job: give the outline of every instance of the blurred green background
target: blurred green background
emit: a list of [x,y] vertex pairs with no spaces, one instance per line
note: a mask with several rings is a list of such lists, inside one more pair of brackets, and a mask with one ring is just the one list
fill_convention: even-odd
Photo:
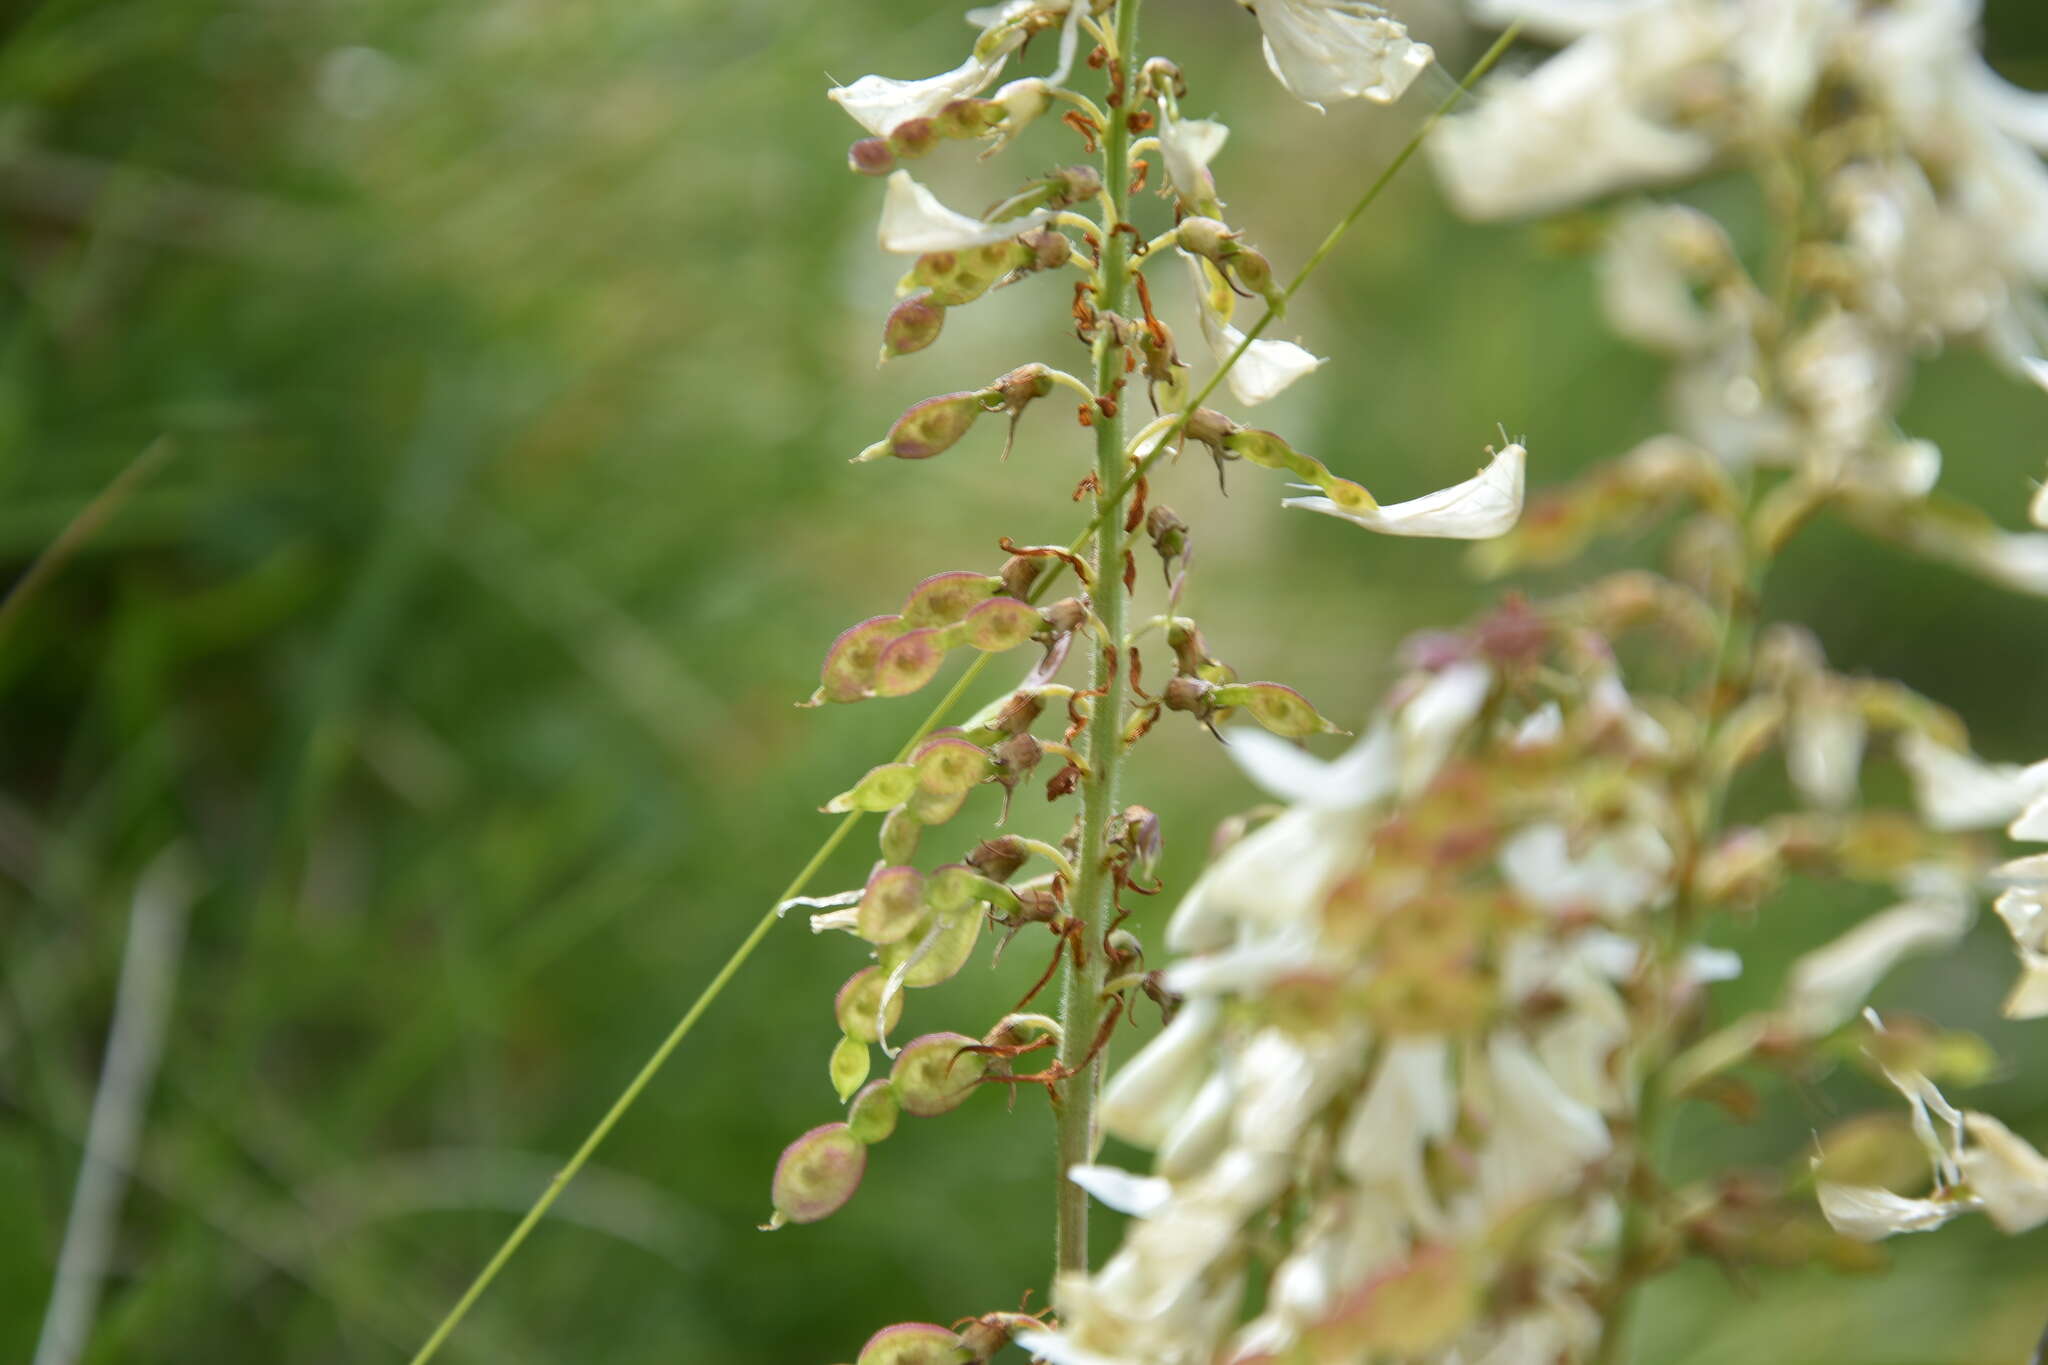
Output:
[[[872,348],[897,271],[871,244],[880,187],[842,169],[854,126],[822,97],[832,78],[933,72],[958,61],[968,33],[951,9],[857,0],[752,5],[45,0],[0,17],[0,551],[11,579],[149,448],[109,517],[0,629],[0,1360],[30,1358],[74,1181],[140,871],[167,845],[182,848],[204,886],[176,961],[177,997],[89,1361],[401,1361],[829,825],[815,807],[893,749],[929,699],[801,712],[825,643],[933,570],[994,565],[993,539],[1067,540],[1085,447],[1052,412],[1033,412],[1007,465],[980,434],[938,462],[846,467],[906,403],[1041,357],[1078,368],[1059,281],[1033,280],[957,314],[941,347],[875,372]],[[1050,1127],[1041,1100],[988,1096],[876,1148],[861,1196],[825,1225],[759,1235],[772,1161],[790,1136],[830,1117],[831,994],[859,954],[791,923],[775,935],[456,1338],[450,1361],[823,1362],[849,1358],[876,1325],[1012,1306],[1046,1271]],[[1452,223],[1417,166],[1365,222],[1289,320],[1330,366],[1260,418],[1389,498],[1463,478],[1499,421],[1529,438],[1536,482],[1554,482],[1658,429],[1656,365],[1607,338],[1592,313],[1588,262],[1549,252],[1539,231]],[[1345,723],[1368,712],[1407,630],[1459,620],[1488,600],[1447,545],[1373,540],[1334,520],[1281,515],[1271,486],[1240,470],[1227,506],[1198,460],[1157,484],[1197,535],[1191,609],[1241,671],[1295,682]],[[1740,1288],[1688,1271],[1653,1299],[1642,1360],[2018,1361],[2048,1318],[2048,1239],[2003,1241],[1974,1226],[1897,1246],[1897,1281],[1792,1273]],[[1984,752],[2017,760],[2048,752],[2048,609],[1821,527],[1804,534],[1774,582],[1770,612],[1815,621],[1839,665],[1905,678],[1966,713]],[[1182,60],[1193,113],[1223,112],[1237,130],[1217,169],[1234,217],[1288,270],[1409,131],[1400,114],[1314,113],[1284,99],[1261,66],[1249,17],[1223,0],[1154,0],[1146,46]],[[2048,452],[2042,398],[1962,353],[1924,371],[1907,422],[1946,449],[1949,487],[2012,520]],[[1995,922],[1959,957],[1906,972],[1884,998],[1986,1032],[2013,1061],[1971,1100],[2048,1140],[2048,1049],[1993,1017],[2012,965]],[[1130,790],[1166,817],[1169,882],[1185,886],[1217,818],[1255,799],[1214,743],[1192,727],[1162,727]],[[1684,1137],[1686,1158],[1798,1154],[1809,1130],[1883,1096],[1852,1078],[1777,1098],[1756,1130]],[[914,1000],[910,1026],[981,1032],[1044,964],[1043,943],[1024,938],[993,976],[982,965]],[[1772,906],[1748,935],[1752,986],[1869,902],[1798,895]],[[1988,12],[1989,48],[2010,77],[2048,87],[2048,17],[2034,0],[2002,0]],[[993,169],[933,171],[944,183],[985,185],[1077,154],[1070,135],[1041,127]],[[863,834],[815,889],[855,884],[869,857]],[[1439,14],[1432,33],[1457,69],[1479,45]],[[1060,827],[1026,789],[1020,827]],[[990,792],[951,831],[994,816]]]

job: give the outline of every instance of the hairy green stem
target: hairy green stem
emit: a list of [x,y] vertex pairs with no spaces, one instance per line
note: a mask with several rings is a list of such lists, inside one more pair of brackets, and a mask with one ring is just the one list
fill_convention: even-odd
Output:
[[1057,1137],[1055,1264],[1058,1271],[1085,1271],[1088,1266],[1088,1195],[1067,1177],[1071,1167],[1091,1160],[1099,1059],[1093,1047],[1103,1019],[1107,963],[1103,942],[1116,899],[1107,831],[1118,809],[1121,768],[1125,750],[1121,724],[1128,685],[1124,649],[1129,594],[1124,583],[1126,482],[1123,407],[1125,354],[1109,316],[1125,317],[1130,307],[1130,247],[1128,223],[1130,115],[1136,92],[1136,35],[1141,0],[1117,0],[1108,123],[1103,136],[1105,221],[1101,225],[1102,254],[1095,306],[1104,317],[1096,347],[1096,490],[1091,605],[1105,636],[1090,660],[1091,721],[1086,732],[1087,773],[1079,784],[1081,848],[1069,911],[1080,927],[1063,972],[1059,1061],[1064,1077],[1056,1097]]

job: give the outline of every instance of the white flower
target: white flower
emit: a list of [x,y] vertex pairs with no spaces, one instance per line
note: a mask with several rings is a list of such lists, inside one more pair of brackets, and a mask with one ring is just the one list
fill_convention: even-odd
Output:
[[1120,1168],[1104,1165],[1084,1164],[1068,1167],[1067,1178],[1105,1206],[1115,1211],[1139,1218],[1148,1217],[1163,1207],[1172,1196],[1172,1184],[1164,1178],[1139,1176]]
[[1610,1151],[1611,1139],[1604,1121],[1594,1109],[1568,1096],[1519,1035],[1502,1030],[1489,1039],[1486,1053],[1492,1126],[1485,1146],[1477,1156],[1477,1182],[1481,1204],[1497,1216],[1576,1185],[1586,1165]]
[[[1260,404],[1278,395],[1298,379],[1316,370],[1324,361],[1293,342],[1274,339],[1253,340],[1227,375],[1228,386],[1240,402],[1248,406]],[[1183,251],[1194,278],[1202,334],[1217,364],[1224,364],[1246,340],[1243,332],[1229,324],[1229,307],[1234,301],[1227,284],[1211,265]]]
[[1796,791],[1810,804],[1823,809],[1846,809],[1857,793],[1867,728],[1863,715],[1848,700],[1811,689],[1796,702],[1787,723],[1785,758],[1788,774]]
[[1795,1032],[1810,1037],[1829,1032],[1854,1016],[1863,1006],[1873,988],[1900,961],[1910,955],[1953,945],[1969,927],[1973,909],[1967,889],[1951,873],[1932,868],[1920,870],[1908,883],[1909,899],[1874,915],[1823,947],[1797,958],[1788,979],[1786,1021]]
[[1354,809],[1384,799],[1396,790],[1399,770],[1397,746],[1392,728],[1384,722],[1376,724],[1340,758],[1325,763],[1296,745],[1257,728],[1234,728],[1228,735],[1227,753],[1263,791],[1292,804],[1334,809]]
[[1221,1017],[1220,1006],[1213,998],[1187,1001],[1170,1024],[1117,1070],[1103,1090],[1097,1116],[1105,1131],[1143,1148],[1158,1148],[1207,1077]]
[[2048,1221],[2048,1159],[1990,1115],[1971,1111],[1963,1120],[1970,1143],[1961,1158],[1963,1172],[1987,1215],[2002,1232],[2013,1234],[2027,1231]]
[[1457,1096],[1451,1077],[1449,1044],[1441,1037],[1392,1039],[1383,1049],[1369,1089],[1348,1120],[1337,1142],[1336,1159],[1342,1171],[1362,1184],[1378,1185],[1403,1204],[1410,1219],[1423,1229],[1432,1229],[1439,1220],[1423,1164],[1427,1145],[1449,1134],[1456,1120]]
[[[2036,855],[2007,863],[1997,870],[2000,880],[2010,883],[1994,902],[1994,908],[2011,935],[2022,967],[2021,976],[2004,1003],[2003,1012],[2007,1018],[2026,1019],[2048,1017],[2048,855]],[[2033,834],[2023,836],[2016,833],[2028,817],[2015,824],[2015,837],[2041,837]]]
[[1232,845],[1196,880],[1169,921],[1165,941],[1174,952],[1201,952],[1228,945],[1239,920],[1268,926],[1312,916],[1324,896],[1349,865],[1357,821],[1347,813],[1300,807],[1287,811]]
[[1491,667],[1481,662],[1469,660],[1451,664],[1436,674],[1399,710],[1394,721],[1403,746],[1400,757],[1400,783],[1403,794],[1413,795],[1433,780],[1446,758],[1485,704],[1495,679]]
[[1610,231],[1600,263],[1601,300],[1610,325],[1623,336],[1645,346],[1681,354],[1693,351],[1722,338],[1741,319],[1719,316],[1704,306],[1694,289],[1704,275],[1720,267],[1733,256],[1724,232],[1710,217],[1685,205],[1636,205],[1619,216]]
[[1410,39],[1405,26],[1387,16],[1378,5],[1353,0],[1239,0],[1255,12],[1264,34],[1264,49],[1269,68],[1290,92],[1316,108],[1330,101],[1361,97],[1382,104],[1397,101],[1433,60],[1433,49]]
[[1822,1213],[1835,1231],[1856,1241],[1873,1242],[1900,1232],[1915,1232],[1937,1228],[1972,1206],[1962,1201],[1908,1198],[1877,1187],[1851,1186],[1821,1180],[1816,1187]]
[[900,125],[914,119],[931,117],[955,100],[976,95],[996,79],[1008,58],[1005,50],[987,61],[973,56],[954,69],[922,80],[900,80],[869,74],[847,85],[833,88],[827,95],[869,132],[884,138]]
[[1209,165],[1225,144],[1230,130],[1222,122],[1206,119],[1182,119],[1169,104],[1162,121],[1159,134],[1161,156],[1169,182],[1182,206],[1191,212],[1200,213],[1217,204],[1216,189]]
[[1568,829],[1556,822],[1538,822],[1517,831],[1499,850],[1500,871],[1522,900],[1552,914],[1591,909],[1610,920],[1624,918],[1646,907],[1662,894],[1674,859],[1668,844],[1654,828],[1640,821],[1590,840],[1578,856],[1573,856]]
[[1991,828],[2011,821],[2034,801],[2048,792],[2048,762],[2024,768],[2018,765],[1988,763],[1967,752],[1951,749],[1914,731],[1900,738],[1899,755],[1913,782],[1916,802],[1924,819],[1936,830],[1953,831]]
[[1357,510],[1344,508],[1325,496],[1284,499],[1282,506],[1322,512],[1384,534],[1470,540],[1488,539],[1506,533],[1520,517],[1524,496],[1526,450],[1519,442],[1505,447],[1472,479],[1402,503]]
[[956,251],[1003,241],[1038,226],[1051,216],[1051,210],[1042,209],[994,224],[962,215],[946,207],[932,192],[901,169],[890,174],[878,234],[882,250],[915,256],[938,251]]

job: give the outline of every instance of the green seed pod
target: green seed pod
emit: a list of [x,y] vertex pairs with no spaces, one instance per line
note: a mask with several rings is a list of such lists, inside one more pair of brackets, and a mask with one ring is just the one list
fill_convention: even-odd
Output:
[[923,580],[911,591],[904,605],[902,618],[909,627],[935,627],[951,625],[963,620],[979,605],[989,600],[1002,585],[995,576],[967,571],[951,571],[930,576]]
[[898,124],[888,133],[887,144],[889,148],[898,158],[916,158],[924,156],[936,147],[942,136],[930,118],[914,118]]
[[882,652],[905,628],[899,616],[875,616],[852,626],[838,636],[828,650],[821,672],[821,697],[830,702],[851,702],[870,696],[876,668]]
[[844,1103],[867,1081],[871,1059],[869,1045],[850,1036],[843,1036],[833,1050],[829,1061],[828,1072],[840,1102]]
[[966,642],[982,652],[1001,652],[1026,644],[1045,628],[1046,622],[1037,610],[1026,603],[1010,597],[996,596],[982,603],[969,612],[964,622]]
[[900,1104],[889,1081],[884,1078],[868,1082],[854,1097],[848,1111],[847,1124],[856,1138],[869,1145],[883,1141],[893,1134],[900,1116]]
[[1220,265],[1228,259],[1231,252],[1236,249],[1236,235],[1223,222],[1206,216],[1190,216],[1182,219],[1176,230],[1176,242],[1185,251]]
[[1263,728],[1282,737],[1296,739],[1319,733],[1344,733],[1341,729],[1323,718],[1301,693],[1287,686],[1269,682],[1217,686],[1208,698],[1217,707],[1244,707]]
[[1267,259],[1257,251],[1240,245],[1228,258],[1230,270],[1243,287],[1262,296],[1277,317],[1284,309],[1285,298],[1275,282],[1271,266]]
[[857,911],[857,934],[865,940],[878,945],[895,943],[911,935],[925,919],[924,878],[914,867],[888,866],[877,869],[869,878]]
[[926,881],[925,890],[926,905],[935,912],[948,915],[963,910],[978,899],[978,888],[986,879],[967,864],[949,864],[934,869]]
[[1004,105],[996,100],[981,98],[961,98],[949,102],[931,119],[932,127],[939,137],[954,140],[973,138],[994,130],[1004,119],[1008,112]]
[[928,1323],[903,1323],[881,1329],[864,1345],[855,1365],[969,1365],[973,1358],[961,1344],[958,1335],[948,1328]]
[[881,355],[884,360],[921,351],[935,342],[941,333],[945,319],[945,308],[934,303],[927,291],[902,300],[893,307],[885,322]]
[[852,789],[835,797],[822,809],[826,813],[845,813],[856,810],[879,813],[903,804],[916,790],[916,769],[907,762],[879,766],[871,770]]
[[899,697],[917,691],[929,682],[943,666],[946,648],[938,629],[928,627],[911,631],[892,640],[882,651],[876,665],[872,694],[880,697]]
[[984,410],[981,394],[973,392],[958,392],[925,399],[905,411],[896,421],[885,438],[856,456],[854,462],[865,462],[888,457],[913,460],[933,457],[952,447],[971,427]]
[[847,1123],[839,1122],[816,1127],[789,1144],[782,1154],[772,1180],[771,1195],[776,1214],[769,1227],[780,1226],[783,1222],[812,1223],[829,1216],[847,1203],[860,1184],[866,1161],[866,1146],[853,1136]]
[[1270,431],[1241,428],[1228,434],[1223,441],[1225,450],[1261,467],[1289,471],[1313,482],[1318,475],[1327,477],[1327,472],[1320,463],[1295,451],[1281,438]]
[[987,752],[963,737],[948,735],[933,737],[917,750],[911,760],[918,773],[919,785],[923,790],[939,794],[965,793],[989,778],[994,772],[993,760]]
[[961,1051],[975,1041],[957,1033],[944,1032],[923,1035],[906,1044],[892,1067],[891,1085],[904,1112],[921,1117],[943,1114],[963,1103],[976,1087],[988,1064],[982,1054]]
[[879,836],[879,845],[882,859],[889,864],[904,864],[912,861],[919,844],[924,823],[906,808],[899,807],[888,812],[884,819]]
[[969,794],[967,790],[948,792],[937,792],[920,787],[906,806],[906,810],[922,824],[929,826],[944,825],[959,814]]
[[877,1018],[886,983],[886,975],[879,967],[869,966],[855,973],[840,989],[835,998],[834,1009],[835,1018],[843,1034],[864,1044],[876,1042],[883,1032],[894,1029],[900,1021],[903,1008],[903,998],[900,992],[891,998],[884,1029],[877,1029]]
[[959,251],[934,252],[920,257],[898,287],[906,291],[921,288],[929,290],[934,304],[950,307],[972,302],[1014,271],[1034,263],[1043,248],[1013,239]]
[[[902,982],[904,987],[921,989],[937,985],[957,974],[970,958],[983,926],[985,916],[978,907],[972,907],[939,920],[941,931],[933,943],[908,967]],[[881,967],[890,972],[911,958],[921,942],[921,938],[902,940],[882,947],[878,955]]]

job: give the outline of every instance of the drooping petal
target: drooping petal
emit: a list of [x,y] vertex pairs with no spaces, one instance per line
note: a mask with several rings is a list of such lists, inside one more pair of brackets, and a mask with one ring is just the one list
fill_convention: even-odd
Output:
[[1263,791],[1290,803],[1337,809],[1356,808],[1379,800],[1395,791],[1398,775],[1397,752],[1391,729],[1383,723],[1374,726],[1343,755],[1332,761],[1319,760],[1293,743],[1251,726],[1234,728],[1228,734],[1228,754]]
[[1360,510],[1346,509],[1328,497],[1303,497],[1283,500],[1283,507],[1311,510],[1339,517],[1379,533],[1402,536],[1476,540],[1497,537],[1513,527],[1523,507],[1526,450],[1517,442],[1500,451],[1485,468],[1469,480],[1406,502]]
[[890,175],[877,238],[883,250],[898,254],[921,255],[929,252],[962,250],[1006,240],[1041,224],[1052,215],[1046,208],[996,223],[974,219],[950,209],[906,171],[898,170]]
[[1961,1201],[1908,1198],[1880,1188],[1845,1185],[1824,1181],[1818,1183],[1816,1190],[1822,1213],[1835,1231],[1854,1240],[1868,1242],[1880,1241],[1897,1233],[1924,1231],[1939,1227],[1970,1207]]
[[972,57],[952,70],[919,80],[899,80],[871,74],[827,92],[829,97],[872,134],[885,137],[904,122],[932,116],[953,101],[975,95],[995,80],[1007,58],[1002,53],[987,61]]
[[1952,831],[1993,828],[2013,820],[2036,798],[2048,793],[2048,763],[2030,767],[1986,762],[1967,752],[1950,748],[1917,733],[1908,733],[1899,742],[1899,756],[1913,782],[1917,804],[1923,817],[1937,830]]
[[1953,945],[1969,927],[1972,906],[1966,889],[1947,876],[1913,888],[1911,898],[1871,917],[1828,944],[1796,959],[1788,979],[1786,1014],[1789,1025],[1802,1036],[1814,1036],[1831,1031],[1857,1014],[1878,982],[1904,957]]
[[1971,1111],[1964,1116],[1964,1127],[1969,1140],[1961,1158],[1963,1174],[1982,1203],[1983,1210],[2000,1230],[2009,1234],[2023,1233],[2048,1221],[2048,1159],[1991,1115]]
[[1104,1089],[1097,1114],[1104,1130],[1126,1141],[1149,1149],[1157,1147],[1208,1076],[1212,1050],[1222,1015],[1215,1000],[1191,1000],[1180,1010],[1171,1024],[1116,1071]]
[[[1297,380],[1318,368],[1324,361],[1293,342],[1264,338],[1252,341],[1226,375],[1230,389],[1240,402],[1250,407],[1277,396]],[[1200,325],[1206,343],[1217,365],[1225,364],[1245,341],[1244,333],[1230,324],[1226,310],[1234,297],[1214,267],[1184,251],[1181,256],[1189,263],[1196,290]]]
[[1362,98],[1382,104],[1396,101],[1435,58],[1430,46],[1411,40],[1404,25],[1377,12],[1377,7],[1331,0],[1260,0],[1256,7],[1269,68],[1289,91],[1316,108],[1335,100]]
[[1172,1197],[1172,1185],[1168,1180],[1153,1176],[1141,1176],[1114,1166],[1087,1164],[1068,1167],[1067,1178],[1107,1208],[1138,1218],[1148,1217],[1166,1204]]
[[1180,203],[1190,211],[1199,213],[1216,202],[1216,188],[1209,166],[1225,145],[1230,130],[1220,121],[1208,119],[1184,119],[1169,115],[1161,124],[1159,136],[1162,157],[1169,181]]

